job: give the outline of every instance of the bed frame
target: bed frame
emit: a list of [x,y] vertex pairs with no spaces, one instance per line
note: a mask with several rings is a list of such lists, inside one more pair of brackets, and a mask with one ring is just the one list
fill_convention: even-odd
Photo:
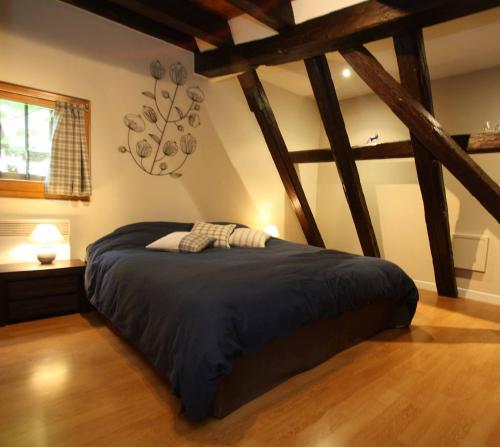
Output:
[[211,412],[213,417],[222,418],[246,403],[252,400],[291,377],[314,367],[341,351],[375,335],[385,329],[406,326],[400,323],[408,320],[408,310],[403,303],[381,302],[368,305],[359,310],[346,313],[334,319],[324,319],[303,327],[288,337],[274,340],[257,353],[252,355],[244,355],[234,359],[232,373],[222,379]]
[[[210,412],[211,416],[221,419],[251,401],[295,375],[313,368],[327,360],[337,353],[377,334],[385,329],[408,326],[408,307],[403,303],[386,301],[370,304],[356,311],[345,313],[333,319],[326,318],[303,327],[287,337],[274,340],[266,345],[261,351],[250,355],[242,355],[233,359],[232,373],[222,378]],[[97,312],[107,321],[108,325],[118,336],[123,337],[113,324],[89,304],[91,308]]]

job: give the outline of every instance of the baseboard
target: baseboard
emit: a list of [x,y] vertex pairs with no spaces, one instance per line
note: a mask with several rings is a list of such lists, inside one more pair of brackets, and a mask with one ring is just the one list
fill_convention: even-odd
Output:
[[[461,288],[459,286],[458,290],[459,296],[464,298],[471,299],[478,301],[490,303],[500,305],[500,295],[483,292],[474,290]],[[414,280],[415,283],[419,289],[429,290],[436,292],[437,290],[436,284],[428,281]]]

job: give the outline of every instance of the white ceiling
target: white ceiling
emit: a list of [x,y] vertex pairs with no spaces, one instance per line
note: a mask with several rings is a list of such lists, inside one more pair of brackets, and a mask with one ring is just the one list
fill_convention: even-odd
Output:
[[[500,7],[424,29],[428,63],[432,79],[439,79],[472,72],[500,65]],[[261,66],[258,71],[262,80],[288,90],[300,96],[312,96],[312,92],[303,62],[299,61],[278,66]],[[341,71],[348,66],[339,53],[328,53],[328,58],[339,98],[345,99],[366,94],[371,92],[361,79],[354,74],[348,79],[341,77]],[[293,4],[296,21],[300,22],[350,4],[357,3],[362,0],[338,0],[334,3],[329,0],[295,0]],[[237,43],[273,35],[273,31],[267,29],[246,16],[240,16],[230,21],[234,39]],[[390,73],[397,77],[397,65],[391,38],[367,44],[368,48]]]

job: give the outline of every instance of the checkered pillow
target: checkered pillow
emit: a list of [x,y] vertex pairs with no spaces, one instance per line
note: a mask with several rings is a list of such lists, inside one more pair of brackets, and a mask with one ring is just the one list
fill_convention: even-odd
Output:
[[247,228],[237,228],[232,234],[230,238],[230,245],[233,246],[247,248],[265,248],[266,242],[271,236],[265,232],[253,229]]
[[223,248],[230,248],[229,239],[231,234],[236,226],[235,224],[221,225],[202,222],[196,222],[193,227],[192,230],[193,233],[199,233],[216,239],[214,243],[214,247]]
[[207,236],[203,234],[195,233],[192,232],[182,238],[179,244],[179,252],[199,253],[211,245],[215,242],[216,238]]

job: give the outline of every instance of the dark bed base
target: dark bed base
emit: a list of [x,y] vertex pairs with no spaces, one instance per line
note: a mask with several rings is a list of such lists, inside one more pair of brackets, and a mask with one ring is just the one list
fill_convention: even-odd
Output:
[[212,409],[212,416],[221,419],[241,406],[293,376],[314,367],[328,359],[335,354],[368,338],[385,329],[405,325],[408,313],[407,308],[399,303],[382,302],[372,304],[357,311],[346,313],[334,319],[327,319],[305,326],[289,337],[275,340],[264,347],[264,349],[253,355],[244,355],[234,360],[232,373],[222,379]]

